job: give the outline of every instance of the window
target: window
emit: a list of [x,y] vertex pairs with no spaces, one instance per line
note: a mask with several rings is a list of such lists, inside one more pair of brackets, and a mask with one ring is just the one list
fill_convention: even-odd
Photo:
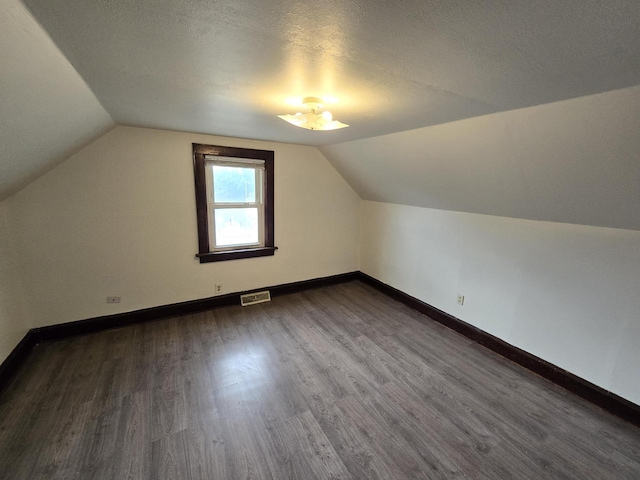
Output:
[[208,145],[193,144],[193,154],[196,194],[199,250],[198,256],[200,263],[272,255],[276,249],[274,243],[273,208],[274,152],[270,151]]

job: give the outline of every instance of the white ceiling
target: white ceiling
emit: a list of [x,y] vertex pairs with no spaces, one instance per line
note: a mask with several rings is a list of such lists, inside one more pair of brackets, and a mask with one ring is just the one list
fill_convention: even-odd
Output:
[[6,198],[115,125],[113,121],[75,70],[21,3],[17,0],[0,0],[0,201]]
[[[364,199],[540,220],[640,229],[640,86],[640,40],[640,2],[636,0],[512,0],[508,2],[455,0],[410,0],[399,2],[352,0],[313,2],[277,1],[23,0],[36,19],[16,0],[0,0],[0,201],[112,127],[115,123],[321,146],[322,151]],[[275,116],[299,109],[289,100],[310,95],[338,98],[331,108],[336,118],[353,126],[333,132],[312,132],[292,127]]]
[[[275,1],[255,0],[233,1],[191,0],[24,0],[28,6],[117,123],[123,124],[317,145],[325,145],[436,124],[640,84],[639,0],[513,0],[509,1],[427,0],[388,1],[384,0]],[[297,111],[285,99],[309,95],[338,97],[339,103],[331,106],[336,118],[353,126],[339,131],[313,132],[297,129],[276,118],[277,114]]]
[[408,131],[322,147],[319,148],[363,199],[391,203],[518,218],[640,230],[640,86],[620,90]]

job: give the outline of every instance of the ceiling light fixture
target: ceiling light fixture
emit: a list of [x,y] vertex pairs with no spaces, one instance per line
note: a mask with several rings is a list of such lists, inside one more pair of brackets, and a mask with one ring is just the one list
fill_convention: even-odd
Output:
[[304,113],[299,112],[293,115],[291,114],[278,115],[278,117],[295,126],[312,130],[334,130],[350,126],[333,119],[331,112],[327,111],[320,113],[317,112],[323,108],[323,103],[322,99],[314,97],[305,97],[302,102],[308,112]]

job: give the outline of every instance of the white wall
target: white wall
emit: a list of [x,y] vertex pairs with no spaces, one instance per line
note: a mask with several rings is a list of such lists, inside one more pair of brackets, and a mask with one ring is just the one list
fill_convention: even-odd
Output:
[[9,213],[6,202],[0,202],[0,362],[1,364],[30,328],[23,301],[22,271],[20,267],[20,258],[18,254],[16,241],[14,233],[10,227]]
[[[129,127],[117,127],[6,201],[10,210],[24,265],[33,326],[41,326],[213,296],[215,283],[223,283],[225,293],[349,272],[358,269],[358,251],[360,199],[316,148]],[[275,241],[279,249],[274,256],[215,263],[201,264],[193,256],[198,252],[191,142],[275,150]],[[106,305],[105,296],[121,295],[122,304]]]
[[[515,219],[372,202],[363,202],[361,234],[361,271],[602,387],[640,404],[640,231],[627,230]],[[456,303],[457,293],[465,295],[464,307]]]

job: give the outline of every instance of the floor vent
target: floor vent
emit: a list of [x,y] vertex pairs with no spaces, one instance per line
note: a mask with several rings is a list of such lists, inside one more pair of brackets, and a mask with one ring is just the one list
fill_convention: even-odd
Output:
[[241,295],[241,306],[247,306],[260,303],[267,302],[271,300],[270,293],[269,291],[263,291],[247,294]]

